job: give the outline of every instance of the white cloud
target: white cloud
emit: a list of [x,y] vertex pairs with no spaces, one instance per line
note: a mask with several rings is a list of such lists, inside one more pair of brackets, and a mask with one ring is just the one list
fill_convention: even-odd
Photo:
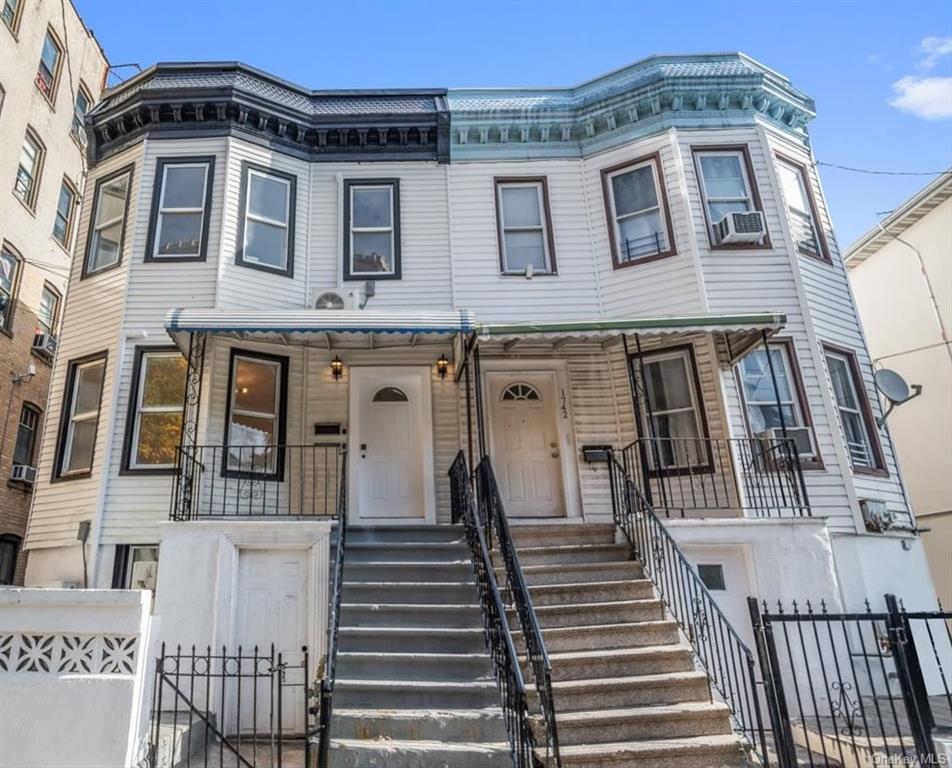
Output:
[[922,77],[909,75],[893,83],[894,98],[889,101],[890,105],[900,110],[927,120],[939,120],[952,117],[952,77]]
[[920,42],[919,51],[923,56],[919,63],[919,68],[925,71],[931,70],[943,57],[952,54],[952,37],[944,37],[930,36],[925,38]]

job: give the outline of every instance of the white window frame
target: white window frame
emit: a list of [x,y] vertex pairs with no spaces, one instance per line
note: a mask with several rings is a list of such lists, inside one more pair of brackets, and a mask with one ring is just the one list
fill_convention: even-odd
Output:
[[[828,348],[823,349],[830,378],[830,385],[844,442],[852,467],[864,470],[873,470],[877,469],[876,455],[871,441],[870,428],[863,407],[862,393],[858,390],[852,362],[847,354]],[[837,396],[836,389],[833,385],[833,372],[831,364],[831,360],[843,365],[846,372],[846,377],[855,403],[855,407],[841,403]],[[843,416],[844,412],[855,414],[859,421],[863,440],[862,444],[849,442]],[[857,448],[861,449],[864,456],[859,457]]]
[[[779,398],[781,406],[791,406],[796,420],[796,424],[787,424],[788,427],[807,427],[804,418],[791,363],[789,357],[789,348],[784,344],[773,344],[767,353],[778,351],[781,356],[782,374],[785,378],[792,399],[788,401],[772,395],[769,400],[754,400],[747,390],[744,366],[745,361],[758,352],[764,352],[764,349],[755,350],[737,364],[745,401],[748,411],[748,419],[752,408],[761,406],[776,407]],[[770,377],[769,364],[765,369],[765,376]],[[770,387],[773,391],[772,381]]]
[[[654,157],[613,170],[605,175],[607,187],[611,221],[615,237],[615,261],[619,266],[635,263],[667,253],[672,250],[672,245],[669,241],[668,224],[660,182],[658,165]],[[620,215],[617,213],[613,181],[615,177],[635,171],[643,167],[650,167],[656,195],[656,205]],[[662,248],[653,252],[629,258],[625,255],[620,221],[658,211],[661,226]]]
[[[349,272],[351,277],[359,279],[365,277],[371,279],[375,276],[394,276],[396,272],[397,252],[396,254],[395,225],[394,186],[390,184],[378,184],[370,183],[366,184],[354,183],[349,188],[349,195],[350,215],[349,220],[350,230],[348,234],[350,247],[349,252]],[[379,234],[388,232],[390,236],[390,271],[355,271],[354,266],[355,251],[354,246],[354,234]],[[390,221],[390,227],[358,227],[354,225],[355,215],[355,192],[359,190],[377,190],[382,189],[387,190],[389,199]]]
[[[37,312],[37,322],[40,327],[42,332],[50,335],[54,335],[55,328],[58,317],[60,299],[60,295],[53,290],[48,284],[44,284],[41,293],[41,298]],[[53,300],[48,324],[42,315],[43,309],[43,300],[46,296],[50,296]]]
[[[16,459],[16,451],[19,445],[21,429],[25,428],[31,431],[29,457],[25,466],[35,466],[37,455],[37,442],[39,435],[40,422],[42,415],[41,411],[35,406],[29,403],[22,403],[14,443],[13,454],[13,458]],[[28,413],[32,420],[32,424],[26,422],[24,418]]]
[[[133,584],[132,580],[134,568],[136,561],[136,554],[141,551],[155,550],[155,559],[142,561],[145,562],[154,562],[156,570],[156,579],[159,556],[159,545],[129,545],[124,576],[124,588],[129,589],[137,589]],[[152,588],[154,594],[154,584]]]
[[[508,232],[539,232],[542,238],[545,266],[543,270],[537,271],[533,268],[533,274],[553,274],[552,259],[549,246],[549,226],[543,185],[542,181],[530,181],[500,181],[496,183],[497,207],[499,214],[499,223],[501,238],[503,274],[514,275],[524,275],[527,270],[521,271],[510,269],[508,262],[508,247],[506,236]],[[540,222],[540,226],[510,226],[506,224],[505,218],[504,189],[535,188]]]
[[[719,220],[714,220],[711,208],[712,204],[743,202],[747,205],[747,213],[756,210],[751,181],[748,174],[745,152],[741,149],[729,150],[713,150],[695,149],[694,153],[700,184],[700,190],[704,204],[708,222],[708,226],[712,242],[717,243],[715,228]],[[738,159],[746,194],[744,197],[719,197],[713,198],[709,196],[704,175],[702,158],[732,156]]]
[[[710,459],[707,452],[703,413],[702,393],[698,391],[695,366],[693,356],[688,348],[672,350],[662,350],[644,353],[642,360],[645,370],[652,364],[674,359],[681,359],[691,399],[691,406],[658,410],[652,408],[649,415],[647,405],[650,394],[646,381],[640,382],[643,388],[646,406],[642,414],[644,435],[650,439],[665,440],[666,438],[656,434],[651,420],[663,416],[691,411],[694,415],[694,422],[697,435],[672,438],[675,440],[696,440],[703,453],[694,457],[696,461],[687,464],[681,463],[679,459],[671,463],[663,461],[660,470],[672,470],[709,464]],[[653,452],[649,452],[649,460],[654,470],[658,470]],[[641,377],[641,368],[635,358],[636,370]]]
[[[280,273],[287,273],[289,268],[288,262],[291,212],[291,181],[285,177],[268,173],[257,169],[248,167],[247,172],[243,234],[241,261],[265,269]],[[282,228],[284,232],[283,245],[283,264],[279,266],[261,261],[250,256],[247,250],[249,230],[248,221],[253,221]],[[285,197],[286,219],[282,221],[250,212],[252,178],[256,176],[271,181],[278,181],[285,186]]]
[[[81,422],[90,421],[98,422],[101,409],[102,396],[105,385],[106,359],[101,356],[83,363],[73,366],[69,407],[67,427],[65,431],[63,448],[60,459],[59,476],[64,477],[88,474],[92,469],[95,459],[95,435],[90,457],[89,466],[70,470],[68,469],[73,448],[73,442],[76,424]],[[76,406],[78,401],[79,387],[82,379],[81,372],[85,369],[102,365],[102,376],[100,386],[100,396],[94,410],[77,413]]]
[[[261,419],[270,419],[273,423],[271,448],[279,448],[282,409],[285,405],[281,402],[282,392],[282,362],[253,355],[235,354],[233,358],[229,387],[229,395],[230,399],[226,446],[232,446],[242,446],[232,440],[235,415]],[[236,407],[235,394],[239,366],[242,361],[254,364],[274,367],[275,372],[273,404],[273,413],[246,410]],[[259,472],[257,470],[233,463],[233,457],[230,450],[226,447],[227,459],[226,470],[240,472]],[[277,470],[277,450],[271,452],[268,467],[260,474],[274,474]],[[239,454],[239,460],[243,457]]]
[[138,460],[141,417],[143,413],[183,413],[184,403],[168,406],[160,406],[156,405],[148,406],[143,405],[143,397],[145,390],[149,359],[160,358],[182,359],[181,353],[177,351],[159,350],[143,350],[140,355],[135,406],[134,419],[129,457],[129,470],[158,470],[171,469],[175,467],[175,462],[163,464],[145,463],[140,464]]
[[[157,211],[151,258],[155,261],[181,259],[192,259],[200,257],[202,253],[202,244],[206,227],[205,204],[208,188],[209,162],[166,162],[163,166],[159,201]],[[201,213],[201,222],[197,240],[198,244],[194,253],[160,254],[163,215],[168,214],[194,214]],[[200,198],[200,203],[199,207],[169,208],[164,206],[167,179],[169,168],[203,168],[202,192]],[[263,220],[263,217],[252,216],[253,220]]]

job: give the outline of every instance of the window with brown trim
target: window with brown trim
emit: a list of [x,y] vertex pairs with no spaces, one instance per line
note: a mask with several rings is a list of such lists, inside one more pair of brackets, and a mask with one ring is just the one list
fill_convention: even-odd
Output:
[[20,153],[13,191],[15,196],[32,211],[35,206],[45,155],[45,147],[33,129],[28,126],[24,138]]
[[54,103],[62,64],[63,49],[51,27],[45,36],[35,82],[37,87],[50,103]]
[[5,242],[0,250],[0,330],[11,334],[17,289],[19,285],[20,269],[22,262],[22,257]]
[[858,359],[854,351],[824,344],[823,349],[842,432],[853,469],[860,473],[885,474],[885,464],[871,407],[864,383]]
[[624,267],[676,254],[671,217],[661,171],[660,156],[656,154],[602,170],[601,175],[605,208],[608,222],[610,244],[615,268]]
[[784,201],[786,205],[791,233],[798,250],[801,254],[826,261],[831,259],[825,236],[823,232],[814,196],[809,181],[809,175],[805,166],[782,156],[777,156],[777,172]]
[[54,221],[52,233],[54,239],[64,248],[69,250],[73,232],[74,216],[77,208],[78,194],[75,188],[68,179],[64,176],[61,184],[61,188],[54,217]]
[[24,0],[3,0],[3,6],[0,12],[0,17],[15,37],[17,35],[22,9],[24,4]]
[[58,290],[48,283],[45,283],[42,289],[40,303],[37,312],[37,332],[48,335],[54,335],[58,318],[61,296]]
[[500,256],[500,268],[503,275],[514,275],[525,276],[555,274],[555,253],[546,177],[526,177],[522,178],[498,178],[494,179],[497,232]]
[[92,98],[82,82],[81,81],[78,87],[74,104],[74,112],[70,130],[72,137],[82,146],[86,146],[85,123],[85,116],[92,103]]
[[758,249],[771,248],[769,233],[765,233],[760,243],[719,243],[715,229],[716,225],[729,213],[764,211],[747,145],[725,146],[709,146],[699,145],[692,147],[696,173],[701,194],[708,237],[712,248],[725,249]]

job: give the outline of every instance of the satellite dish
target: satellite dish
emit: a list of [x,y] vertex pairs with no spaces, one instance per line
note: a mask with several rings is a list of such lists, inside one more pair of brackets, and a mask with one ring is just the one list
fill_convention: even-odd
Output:
[[344,300],[340,295],[334,292],[325,292],[319,296],[315,303],[315,309],[322,310],[343,310],[345,305]]
[[922,385],[908,385],[901,375],[892,370],[883,368],[876,371],[874,377],[876,387],[889,403],[889,406],[881,418],[877,418],[877,422],[880,427],[884,424],[885,420],[896,406],[903,404],[920,395],[922,391]]

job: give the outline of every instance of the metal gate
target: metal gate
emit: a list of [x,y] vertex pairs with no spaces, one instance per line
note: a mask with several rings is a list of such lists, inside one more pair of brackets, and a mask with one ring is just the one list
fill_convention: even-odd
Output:
[[183,651],[180,646],[170,653],[163,644],[155,669],[149,751],[150,765],[155,768],[282,768],[284,764],[311,767],[311,738],[315,732],[312,684],[307,647],[294,654],[276,653],[274,647],[230,653],[227,648]]
[[795,601],[788,611],[779,603],[774,611],[749,599],[776,762],[782,768],[804,765],[823,767],[922,766],[942,765],[933,742],[936,733],[952,727],[952,695],[950,689],[952,666],[952,612],[940,610],[927,612],[906,611],[893,595],[885,595],[885,612],[864,611],[857,613],[829,613],[824,604],[799,606]]

